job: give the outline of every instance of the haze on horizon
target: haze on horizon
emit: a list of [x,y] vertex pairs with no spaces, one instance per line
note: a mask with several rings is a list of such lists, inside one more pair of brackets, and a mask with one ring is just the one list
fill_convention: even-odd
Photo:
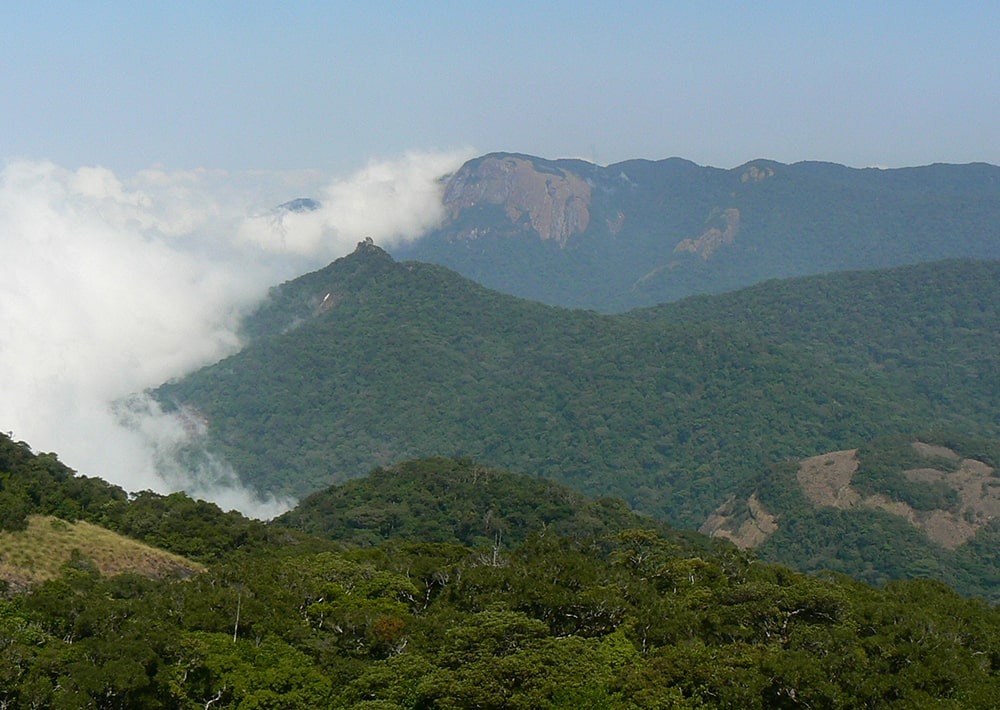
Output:
[[[503,150],[602,163],[679,156],[707,166],[734,167],[753,159],[824,160],[855,166],[906,166],[940,162],[1000,162],[1000,56],[993,45],[1000,7],[968,2],[815,7],[794,2],[625,2],[477,4],[315,3],[27,4],[7,10],[0,25],[0,100],[0,261],[7,269],[0,287],[0,427],[40,450],[55,450],[68,465],[131,489],[185,489],[263,516],[287,506],[288,501],[261,501],[239,487],[224,462],[201,473],[171,469],[172,452],[190,435],[182,424],[134,397],[131,427],[123,427],[113,404],[239,348],[235,323],[274,285],[340,257],[367,235],[384,244],[416,238],[440,219],[439,178],[475,154]],[[301,196],[319,197],[325,206],[316,214],[275,216],[274,205]]]

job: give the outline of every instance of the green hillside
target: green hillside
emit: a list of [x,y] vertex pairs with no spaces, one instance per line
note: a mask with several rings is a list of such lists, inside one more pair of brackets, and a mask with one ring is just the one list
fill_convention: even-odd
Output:
[[[396,262],[372,244],[362,244],[354,254],[279,288],[246,326],[251,343],[243,352],[156,391],[164,406],[191,408],[208,423],[206,446],[232,463],[246,482],[263,490],[301,496],[408,458],[447,455],[558,481],[588,495],[620,497],[637,510],[683,528],[698,529],[727,501],[745,501],[753,492],[784,524],[760,554],[811,569],[832,567],[874,582],[924,573],[953,581],[965,592],[994,596],[989,528],[957,550],[943,550],[919,531],[883,512],[833,511],[804,506],[781,481],[801,458],[866,446],[885,437],[949,437],[951,432],[1000,440],[997,362],[1000,307],[989,295],[1000,280],[1000,263],[951,261],[878,272],[840,274],[765,284],[732,294],[694,299],[615,317],[555,308],[494,293],[437,266]],[[877,543],[898,554],[861,554]],[[855,540],[844,548],[833,543],[839,537]],[[795,534],[796,544],[775,542]]]
[[[772,285],[779,292],[801,290],[801,321],[809,324],[826,317],[830,334],[853,328],[841,346],[766,330],[767,317],[722,320],[686,318],[682,308],[615,317],[548,307],[491,292],[436,266],[395,262],[375,246],[361,245],[356,252],[321,271],[284,285],[246,328],[256,338],[243,352],[156,391],[164,405],[192,407],[209,422],[210,443],[233,464],[247,482],[263,490],[300,495],[364,473],[372,467],[418,456],[456,455],[565,482],[586,493],[620,495],[640,510],[695,528],[727,494],[738,491],[772,463],[857,445],[878,436],[948,427],[988,436],[998,432],[993,384],[980,385],[997,362],[987,356],[1000,326],[1000,313],[981,296],[1000,276],[998,265],[963,263],[913,267],[921,277],[936,268],[951,269],[955,304],[978,314],[954,336],[976,347],[961,354],[973,369],[949,367],[954,356],[950,329],[922,344],[921,358],[893,370],[885,355],[910,344],[891,340],[892,329],[877,330],[884,320],[902,321],[917,338],[942,321],[926,304],[941,284],[892,272],[880,278],[903,279],[912,293],[891,317],[879,315],[878,290],[868,294],[869,310],[849,311],[857,294],[852,277],[831,277],[819,311],[809,312],[813,280]],[[861,334],[870,332],[885,342],[869,348]],[[849,326],[833,320],[834,312],[849,313]],[[954,406],[954,388],[962,387],[961,406]]]
[[879,271],[853,272],[769,282],[732,293],[709,297],[696,297],[633,314],[668,327],[684,323],[703,328],[708,322],[723,327],[749,330],[759,336],[820,358],[824,364],[847,367],[856,372],[883,377],[900,396],[920,406],[930,405],[938,426],[955,426],[968,434],[998,431],[1000,421],[1000,304],[994,296],[1000,273],[998,262],[952,260]]
[[[549,708],[996,707],[1000,700],[1000,611],[978,600],[963,599],[942,584],[924,581],[896,582],[881,590],[835,576],[808,576],[756,560],[724,542],[620,525],[632,516],[621,503],[587,501],[556,486],[461,461],[438,459],[411,462],[325,493],[281,525],[256,523],[177,495],[158,498],[161,514],[149,516],[148,496],[127,496],[95,479],[79,479],[49,454],[40,456],[0,435],[2,490],[31,489],[52,502],[76,484],[94,494],[81,511],[90,516],[106,506],[110,520],[145,520],[144,535],[190,545],[174,533],[175,518],[182,518],[201,546],[206,568],[193,576],[155,579],[135,574],[102,575],[87,557],[79,553],[52,578],[0,596],[0,703],[8,707],[225,708]],[[347,542],[306,535],[288,525],[342,531],[342,511],[381,505],[394,489],[401,522],[396,530]],[[487,536],[468,545],[452,540],[466,512],[481,513],[489,495],[490,510],[511,537],[502,547]],[[440,494],[440,514],[426,519],[421,508]],[[35,517],[48,505],[31,501],[23,512]],[[471,490],[485,495],[465,501]]]
[[551,480],[492,469],[468,461],[436,457],[404,462],[393,467],[376,469],[364,477],[319,491],[303,499],[296,508],[276,519],[273,524],[356,545],[373,545],[389,540],[458,544],[471,547],[492,546],[506,549],[521,544],[541,530],[580,540],[597,539],[632,528],[653,528],[663,537],[680,541],[680,534],[654,518],[635,514],[620,498],[591,499]]

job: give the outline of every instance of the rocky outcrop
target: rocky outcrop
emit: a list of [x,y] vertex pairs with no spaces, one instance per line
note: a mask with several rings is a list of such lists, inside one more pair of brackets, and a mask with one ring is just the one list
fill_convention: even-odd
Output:
[[[512,224],[531,228],[544,240],[554,240],[562,246],[574,235],[586,230],[590,222],[591,188],[585,180],[571,172],[547,165],[540,165],[524,157],[512,156],[488,156],[482,160],[466,164],[450,179],[445,192],[444,203],[450,217],[454,218],[467,209],[484,204],[501,206]],[[470,231],[462,237],[470,238],[482,233]]]
[[740,226],[740,211],[735,208],[730,208],[721,212],[706,228],[699,237],[684,239],[676,245],[674,251],[698,254],[702,259],[707,260],[721,247],[734,242],[739,232]]
[[754,492],[743,504],[739,504],[735,497],[731,497],[710,515],[704,524],[699,528],[699,532],[714,537],[721,537],[729,540],[739,547],[745,549],[759,546],[778,529],[777,518],[763,507]]

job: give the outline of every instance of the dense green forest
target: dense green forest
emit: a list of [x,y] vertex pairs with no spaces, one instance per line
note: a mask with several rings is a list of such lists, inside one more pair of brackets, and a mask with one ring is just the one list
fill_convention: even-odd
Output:
[[[587,493],[621,495],[637,508],[686,526],[699,523],[729,487],[751,478],[773,462],[857,444],[878,436],[944,427],[987,436],[998,432],[994,372],[1000,313],[983,295],[1000,275],[999,265],[955,262],[870,274],[869,293],[879,294],[881,280],[908,272],[909,295],[891,315],[877,309],[850,311],[850,331],[832,346],[791,332],[767,333],[749,312],[737,322],[687,318],[681,304],[617,318],[548,307],[491,292],[436,266],[396,263],[376,247],[368,246],[320,271],[281,287],[246,327],[255,340],[239,354],[156,391],[166,406],[189,406],[208,419],[211,440],[249,483],[265,490],[301,495],[366,472],[374,465],[425,455],[458,455],[567,482]],[[925,307],[944,279],[978,317],[957,330]],[[858,291],[850,277],[829,276],[830,291],[819,305],[841,302],[845,313]],[[813,324],[825,314],[811,311],[809,294],[824,280],[805,280],[778,286],[802,294],[801,322]],[[910,345],[881,324],[896,318],[910,325],[899,336],[917,333],[924,350],[903,358]],[[847,327],[829,319],[831,333]]]
[[[781,535],[809,530],[816,540],[831,541],[860,525],[853,537],[906,551],[894,562],[892,554],[845,558],[837,544],[770,545],[761,553],[814,570],[828,565],[875,583],[927,570],[977,594],[994,586],[990,564],[981,559],[991,532],[961,551],[944,551],[888,514],[814,510],[779,484],[786,464],[836,449],[858,448],[885,437],[961,434],[1000,439],[999,374],[1000,304],[989,297],[1000,276],[997,262],[949,261],[876,272],[848,273],[770,283],[724,296],[698,298],[614,317],[555,308],[491,292],[438,266],[395,262],[374,245],[362,244],[354,254],[274,290],[271,299],[245,324],[249,346],[231,358],[156,390],[165,407],[185,408],[208,423],[206,445],[232,463],[246,482],[262,490],[301,496],[406,458],[448,455],[559,481],[591,496],[619,496],[635,509],[677,526],[695,529],[728,497],[780,491],[764,501],[786,524]],[[951,577],[961,555],[973,555],[975,573]]]
[[758,336],[779,342],[819,359],[819,366],[848,368],[860,374],[880,376],[890,387],[893,396],[931,408],[931,422],[938,427],[954,426],[967,434],[987,431],[994,435],[1000,426],[1000,305],[992,295],[1000,273],[997,262],[952,260],[879,271],[862,271],[769,282],[732,293],[690,299],[629,314],[664,326],[685,323],[700,327],[712,322],[720,327],[752,330]]
[[[76,556],[55,579],[0,597],[0,704],[6,707],[84,708],[545,708],[996,707],[1000,700],[1000,612],[981,601],[962,598],[940,583],[916,580],[874,588],[833,574],[808,576],[762,562],[724,542],[675,532],[633,514],[621,501],[590,501],[558,485],[485,468],[467,460],[429,459],[375,471],[370,478],[323,491],[280,521],[265,525],[179,495],[126,494],[95,479],[77,477],[51,454],[39,455],[0,434],[0,489],[29,516],[56,511],[68,521],[88,517],[205,562],[208,569],[192,577],[153,579],[133,572],[103,577],[85,557]],[[394,496],[393,523],[378,518],[386,496]],[[0,536],[20,535],[15,519]],[[90,491],[85,501],[72,508],[80,490]]]

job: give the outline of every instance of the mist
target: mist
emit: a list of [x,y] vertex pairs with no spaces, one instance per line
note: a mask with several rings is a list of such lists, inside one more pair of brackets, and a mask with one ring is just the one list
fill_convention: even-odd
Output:
[[[348,252],[366,235],[387,246],[418,237],[441,220],[441,176],[458,168],[466,154],[411,153],[394,160],[374,161],[353,175],[332,179],[315,171],[230,173],[218,170],[172,171],[154,167],[126,177],[100,167],[65,168],[45,161],[9,161],[0,172],[0,390],[0,429],[39,451],[55,451],[64,463],[85,475],[98,476],[129,491],[186,492],[256,517],[273,517],[295,503],[262,496],[243,487],[227,462],[204,455],[195,463],[178,455],[205,435],[203,422],[186,412],[164,414],[144,391],[238,351],[238,324],[273,285],[319,267]],[[309,213],[275,212],[274,206],[302,195],[319,199],[320,208]]]

